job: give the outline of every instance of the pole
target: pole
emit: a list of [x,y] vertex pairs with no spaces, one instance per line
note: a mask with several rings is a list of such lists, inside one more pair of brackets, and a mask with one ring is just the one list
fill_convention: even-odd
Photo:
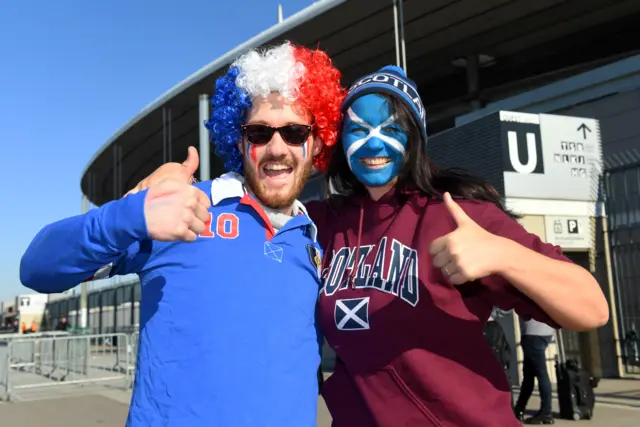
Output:
[[398,6],[399,26],[400,43],[401,47],[402,61],[402,67],[407,74],[408,72],[407,68],[406,49],[405,43],[404,26],[404,17],[403,4],[403,0],[398,0],[399,2]]
[[210,153],[209,149],[210,145],[208,129],[203,125],[209,116],[209,97],[206,93],[199,96],[199,150],[200,166],[199,164],[200,172],[200,181],[205,181],[210,180]]
[[603,238],[604,253],[607,283],[609,298],[609,304],[611,308],[611,324],[615,346],[616,360],[616,365],[619,377],[624,378],[627,373],[623,365],[623,354],[621,342],[621,335],[619,327],[619,315],[617,297],[614,280],[613,266],[611,254],[610,237],[607,213],[603,213],[600,219],[603,233]]
[[278,4],[278,23],[282,23],[283,21],[283,9],[282,4]]
[[400,56],[400,49],[398,21],[398,0],[393,0],[393,6],[394,26],[395,46],[396,60],[396,64],[398,67],[402,67]]
[[[87,305],[88,285],[87,281],[81,284],[80,309],[80,327],[83,329],[87,327]],[[87,196],[83,194],[82,199],[82,213],[85,214],[88,210],[88,200]]]

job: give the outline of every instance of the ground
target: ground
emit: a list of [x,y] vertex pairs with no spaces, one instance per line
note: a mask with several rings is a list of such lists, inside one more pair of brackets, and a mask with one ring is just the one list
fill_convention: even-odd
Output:
[[[32,400],[0,404],[0,425],[7,426],[83,427],[99,426],[104,427],[123,427],[125,423],[130,393],[118,389],[92,388],[81,389],[76,387],[67,389],[59,388],[55,392],[50,388],[47,394]],[[601,398],[596,407],[594,420],[579,422],[580,427],[637,427],[640,423],[640,381],[626,381],[608,382],[604,381],[599,388]],[[320,398],[317,427],[330,427],[331,420],[324,404]],[[560,427],[577,425],[574,421],[557,420],[555,425]],[[530,409],[534,409],[539,403],[535,395],[530,402]]]

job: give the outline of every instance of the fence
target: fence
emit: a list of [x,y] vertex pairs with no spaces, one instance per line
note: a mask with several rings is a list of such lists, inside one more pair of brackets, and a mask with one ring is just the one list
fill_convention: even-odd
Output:
[[619,331],[624,369],[627,374],[640,374],[640,341],[639,337],[640,329],[640,163],[634,163],[609,169],[605,174],[604,181],[608,222],[608,231],[611,256]]
[[125,389],[129,388],[132,382],[137,345],[132,345],[132,336],[122,333],[114,334],[86,335],[68,335],[57,334],[51,337],[44,334],[5,338],[0,341],[0,396],[7,400],[21,400],[27,392],[40,391],[50,388],[78,384],[99,384],[110,383]]

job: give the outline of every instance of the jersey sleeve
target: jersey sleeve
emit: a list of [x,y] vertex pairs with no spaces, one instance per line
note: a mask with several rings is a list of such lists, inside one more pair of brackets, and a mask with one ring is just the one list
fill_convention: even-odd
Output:
[[[491,233],[510,239],[534,251],[551,258],[567,262],[572,262],[563,255],[559,247],[543,242],[539,237],[527,231],[523,226],[492,204],[487,204],[487,208],[484,212],[479,222],[481,226]],[[514,310],[520,316],[526,319],[534,319],[557,328],[555,323],[536,303],[500,276],[492,275],[479,280],[487,289],[494,305],[503,310]]]
[[[65,219],[46,226],[37,234],[22,257],[20,265],[20,279],[23,285],[38,292],[53,293],[65,291],[85,281],[114,275],[136,273],[142,267],[137,255],[150,243],[144,215],[144,191],[107,204],[84,214]],[[144,243],[145,238],[149,243]]]

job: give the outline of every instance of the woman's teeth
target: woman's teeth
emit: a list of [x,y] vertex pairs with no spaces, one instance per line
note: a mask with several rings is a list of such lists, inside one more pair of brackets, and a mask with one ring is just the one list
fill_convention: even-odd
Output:
[[391,162],[391,159],[388,157],[376,157],[374,158],[361,158],[360,161],[363,164],[368,167],[372,167],[373,168],[385,166]]

